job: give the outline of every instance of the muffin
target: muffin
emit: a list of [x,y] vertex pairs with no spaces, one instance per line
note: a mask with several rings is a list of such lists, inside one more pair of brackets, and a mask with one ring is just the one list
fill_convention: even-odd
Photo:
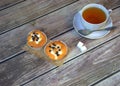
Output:
[[52,60],[61,60],[62,59],[67,55],[68,51],[67,45],[61,41],[54,41],[50,42],[45,46],[44,51],[47,56]]
[[27,40],[27,44],[32,47],[34,48],[38,48],[42,47],[46,44],[47,40],[47,37],[46,36],[42,31],[38,30],[35,30],[31,31],[28,35]]

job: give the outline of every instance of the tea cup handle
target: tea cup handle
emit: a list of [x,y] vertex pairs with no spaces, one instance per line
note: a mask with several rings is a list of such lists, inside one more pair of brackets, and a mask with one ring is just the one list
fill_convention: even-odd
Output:
[[108,9],[108,14],[109,12],[108,18],[104,26],[102,26],[102,28],[108,24],[111,17],[110,16],[111,12],[112,14],[112,9]]
[[110,9],[108,11],[110,15],[112,13],[112,9]]

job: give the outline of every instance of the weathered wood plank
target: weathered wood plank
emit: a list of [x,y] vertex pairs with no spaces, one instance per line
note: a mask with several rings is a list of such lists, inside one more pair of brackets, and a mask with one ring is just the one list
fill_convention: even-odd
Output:
[[[36,28],[41,30],[47,34],[48,38],[50,38],[60,33],[70,29],[72,26],[72,20],[74,15],[77,11],[79,9],[88,2],[83,1],[85,2],[78,1],[80,2],[77,2],[69,6],[57,11],[50,14],[35,21],[34,25],[30,24],[30,23],[16,29],[2,35],[0,35],[0,42],[1,40],[0,49],[0,54],[1,52],[0,60],[2,60],[20,51],[21,51],[21,47],[25,44],[27,35],[29,31],[34,30],[32,29],[36,29]],[[81,6],[78,4],[82,4]]]
[[[0,47],[0,51],[1,55],[0,60],[4,60],[5,59],[9,56],[13,55],[13,54],[21,51],[21,47],[25,44],[27,33],[32,30],[38,28],[46,33],[49,38],[50,38],[60,33],[70,29],[71,27],[72,29],[72,22],[74,14],[85,5],[91,2],[85,1],[80,1],[78,2],[77,2],[73,4],[62,9],[52,13],[44,17],[40,18],[32,23],[33,24],[27,24],[23,26],[18,28],[15,30],[13,30],[0,36],[1,37],[0,41],[1,41]],[[101,5],[104,1],[102,2],[101,0]],[[31,25],[34,24],[34,26]],[[113,8],[115,5],[112,7]]]
[[65,6],[77,1],[79,0],[31,0],[33,1],[29,0],[27,0],[24,2],[19,4],[7,9],[0,11],[0,33],[1,33],[8,30],[12,29],[23,24],[27,22],[31,22],[30,21],[42,16],[51,12]]
[[92,3],[99,3],[103,5],[109,9],[110,8],[112,8],[116,6],[120,5],[120,1],[118,0],[113,0],[115,1],[109,0],[103,0],[105,1],[97,0],[90,0],[87,2]]
[[[9,85],[7,84],[12,85],[13,83],[13,86],[17,86],[15,85],[18,84],[22,83],[22,82],[32,78],[33,77],[43,73],[50,70],[56,66],[54,66],[38,58],[33,56],[33,55],[26,53],[23,54],[18,56],[12,59],[1,64],[0,65],[0,70],[1,68],[0,73],[0,85],[5,86]],[[78,41],[80,37],[79,36],[78,34],[77,36],[75,31],[73,31],[68,34],[69,35],[71,34],[72,37],[78,40],[76,40],[75,44],[74,43],[71,45],[69,45],[71,51],[74,47],[72,46],[75,46],[76,42],[78,42]],[[4,83],[4,81],[8,82],[9,83]],[[77,51],[72,52],[75,53]],[[73,54],[73,55],[74,56],[76,54]],[[71,40],[73,41],[75,39]],[[69,41],[70,43],[70,38]],[[63,40],[63,37],[62,38]],[[70,55],[71,57],[71,54]]]
[[97,80],[101,79],[101,78],[110,74],[115,71],[120,69],[120,40],[120,36],[111,41],[106,43],[105,44],[98,47],[97,48],[90,51],[85,54],[80,56],[73,60],[68,63],[65,64],[61,67],[57,68],[57,69],[50,72],[32,81],[25,85],[26,86],[89,86],[89,85]]
[[120,86],[120,72],[117,73],[110,77],[95,85],[96,86]]
[[[34,57],[34,56],[27,53],[24,54],[23,54],[19,56],[18,56],[15,58],[9,61],[2,64],[0,64],[0,69],[1,67],[0,74],[0,86],[15,86],[17,85],[12,85],[15,81],[21,79],[19,78],[25,77],[20,81],[23,81],[35,76],[37,76],[35,75],[39,72],[40,73],[44,73],[46,70],[47,67],[49,71],[52,67],[52,65],[48,63],[47,63],[44,61],[38,58]],[[29,74],[32,74],[32,76],[29,76]],[[35,70],[37,69],[38,71]]]
[[[31,22],[30,21],[35,19],[46,14],[50,13],[52,11],[64,6],[73,2],[78,1],[76,0],[34,0],[30,1],[28,0],[25,2],[20,4],[5,10],[0,12],[0,33],[4,32],[24,24],[27,22]],[[99,3],[104,5],[108,8],[114,7],[118,5],[120,5],[119,0],[114,0],[114,2],[113,2],[109,0],[104,1],[106,0],[95,1],[97,0],[88,1],[90,0],[86,1],[82,0],[81,2],[83,3],[84,2],[91,3],[95,2],[93,3]],[[105,3],[110,3],[108,4]]]
[[[56,67],[50,64],[45,61],[42,61],[42,60],[38,58],[33,56],[33,55],[26,53],[23,54],[18,56],[6,62],[1,64],[0,67],[0,77],[1,75],[0,84],[3,86],[3,85],[6,86],[9,84],[10,85],[17,86],[15,85],[20,84],[27,81],[28,80],[41,75],[50,70]],[[81,54],[81,53],[77,47],[76,46],[79,41],[79,40],[83,42],[84,42],[88,49],[91,49],[98,45],[102,44],[103,43],[108,40],[109,40],[113,37],[114,37],[119,34],[120,36],[120,24],[116,24],[119,23],[119,18],[120,18],[118,14],[119,14],[119,9],[115,9],[112,15],[113,17],[116,16],[113,20],[114,24],[118,25],[116,30],[113,30],[110,34],[103,38],[98,40],[91,40],[83,38],[82,38],[73,30],[66,33],[54,39],[55,40],[61,40],[68,44],[68,46],[70,50],[67,61]],[[103,49],[97,51],[99,55],[104,55],[104,49],[109,49],[115,43],[117,44],[115,40],[112,45],[111,43],[111,46],[108,46]],[[95,64],[97,64],[101,63],[99,59],[97,57],[97,54],[94,53],[95,54],[93,57],[97,58],[96,59],[97,60],[93,63]],[[115,49],[118,50],[114,53],[111,53],[110,56],[114,55],[118,53],[119,52],[118,45]],[[109,54],[108,56],[107,53],[105,54],[106,58],[109,57]],[[98,57],[100,58],[104,57],[102,56]],[[71,62],[67,64],[71,64],[73,62]],[[82,57],[78,58],[80,59],[81,58],[82,60]],[[114,51],[114,47],[113,46],[113,49]],[[109,60],[108,58],[106,61]],[[90,55],[89,53],[88,57]],[[3,82],[6,81],[6,83]],[[63,65],[62,67],[64,67]]]
[[26,0],[1,0],[0,3],[0,10],[4,9],[10,6],[14,5],[18,3],[20,3]]
[[[24,81],[32,78],[36,76],[40,75],[45,72],[53,68],[55,68],[50,64],[45,62],[35,57],[34,56],[27,53],[23,54],[0,65],[0,77],[1,75],[0,81],[0,85],[5,86],[12,85],[14,82],[14,85],[19,84]],[[99,40],[90,40],[79,37],[74,31],[71,31],[60,37],[56,38],[64,41],[68,44],[72,42],[74,44],[69,45],[71,53],[70,52],[69,57],[73,57],[72,58],[76,55],[79,55],[80,53],[78,49],[76,48],[75,47],[79,40],[84,41],[87,46],[89,49],[94,47],[91,46],[102,43],[109,39],[111,37],[113,37],[117,35],[120,31],[119,29],[115,29],[117,30],[111,31],[113,32],[104,38]],[[39,24],[40,23],[36,23],[36,26],[32,26],[29,24],[19,28],[15,31],[14,29],[12,33],[11,31],[11,34],[6,33],[6,35],[1,35],[2,37],[0,38],[4,37],[4,39],[12,44],[13,43],[12,47],[13,46],[20,49],[20,46],[16,46],[19,45],[16,43],[22,42],[21,44],[22,46],[25,42],[25,37],[27,35],[26,33],[33,29],[38,28],[40,28]],[[117,11],[116,9],[112,15],[113,19],[113,20],[115,24],[119,23],[119,9]],[[71,9],[77,4],[79,5],[80,4],[85,4],[85,2],[80,2],[78,3],[73,4],[71,8],[69,7],[67,8]],[[57,28],[64,28],[61,31],[65,28],[69,28],[69,26],[60,26]],[[6,46],[2,45],[7,49],[5,50],[10,49],[12,50],[11,46],[8,45],[9,48]],[[50,24],[52,28],[53,27],[57,25],[56,24],[52,26],[51,24],[53,23],[49,22],[49,26]],[[17,32],[18,29],[19,34],[15,33],[13,32]],[[43,26],[47,26],[43,23],[42,24]],[[14,39],[15,35],[17,36],[16,39]],[[57,21],[51,21],[54,22],[54,23],[59,20],[55,20]],[[6,38],[9,36],[10,36],[10,39]],[[41,27],[44,32],[45,28],[44,29]],[[52,32],[53,31],[50,31],[50,35]],[[60,13],[64,11],[62,11],[60,10]],[[29,27],[31,29],[28,29],[28,25]],[[59,12],[59,11],[55,12],[55,13]],[[67,20],[65,15],[65,19]],[[65,25],[68,23],[67,21]],[[72,26],[71,24],[70,28]],[[46,31],[45,31],[46,33],[48,32]],[[59,32],[55,33],[58,34],[58,33]],[[24,35],[23,39],[22,37]],[[21,41],[19,41],[19,40],[23,40]],[[77,7],[76,10],[78,9]],[[54,14],[49,14],[52,15]],[[22,34],[23,35],[19,35],[21,34]],[[7,37],[5,36],[8,35]],[[9,83],[4,83],[7,82]],[[71,17],[73,17],[72,15]],[[37,21],[39,22],[39,20]],[[52,36],[54,36],[53,34]],[[11,40],[13,41],[10,41]],[[14,50],[13,51],[14,53]]]

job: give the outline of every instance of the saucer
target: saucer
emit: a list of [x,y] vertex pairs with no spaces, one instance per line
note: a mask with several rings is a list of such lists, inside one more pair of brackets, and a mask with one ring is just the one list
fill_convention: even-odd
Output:
[[[85,25],[84,27],[81,21],[81,13],[80,15],[81,10],[80,12],[76,13],[73,20],[73,26],[78,34],[79,34],[83,37],[91,39],[98,39],[103,37],[107,35],[110,31],[111,30],[105,30],[92,32],[91,34],[87,35],[86,36],[78,32],[78,30],[82,30],[80,29],[84,30],[85,29]],[[105,28],[108,27],[112,27],[113,25],[111,17],[110,19],[110,23],[109,24],[105,26]]]

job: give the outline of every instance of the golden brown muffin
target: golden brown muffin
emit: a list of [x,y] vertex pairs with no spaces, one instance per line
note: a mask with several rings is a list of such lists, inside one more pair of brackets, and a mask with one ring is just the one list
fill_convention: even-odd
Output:
[[67,55],[68,51],[67,45],[61,41],[51,41],[53,42],[49,42],[45,47],[44,51],[45,53],[50,59],[55,60],[61,60],[62,59]]
[[47,41],[47,37],[46,36],[42,31],[38,30],[35,30],[31,31],[28,35],[27,40],[27,44],[32,47],[35,48],[39,48],[43,46],[44,46]]

